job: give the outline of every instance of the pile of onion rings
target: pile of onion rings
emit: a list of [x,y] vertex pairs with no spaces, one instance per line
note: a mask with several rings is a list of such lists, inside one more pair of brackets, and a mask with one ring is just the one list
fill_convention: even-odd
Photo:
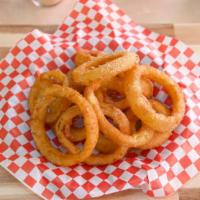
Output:
[[[184,116],[185,108],[184,96],[179,86],[166,74],[153,67],[139,64],[139,58],[137,54],[130,52],[119,52],[111,54],[107,54],[97,51],[93,51],[79,50],[75,56],[75,68],[66,74],[58,70],[54,70],[41,74],[36,80],[31,89],[28,101],[31,115],[31,120],[30,124],[34,140],[38,149],[45,158],[56,165],[66,166],[70,166],[81,163],[85,163],[89,165],[103,165],[110,164],[124,157],[129,150],[134,149],[151,149],[160,146],[169,138],[173,131],[179,124]],[[172,104],[170,108],[153,97],[154,82],[162,86],[171,99]],[[46,132],[46,124],[52,129],[60,144],[65,150],[61,151],[51,143]]]

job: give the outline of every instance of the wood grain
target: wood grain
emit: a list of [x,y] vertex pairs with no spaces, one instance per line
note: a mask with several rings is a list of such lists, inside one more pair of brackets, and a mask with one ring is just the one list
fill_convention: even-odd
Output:
[[180,196],[179,200],[200,200],[200,189],[196,189],[197,188],[193,189],[181,189],[179,192]]
[[[138,23],[163,23],[167,24],[172,23],[198,23],[200,19],[200,11],[199,13],[200,1],[198,0],[153,0],[149,1],[145,0],[113,0],[113,2],[117,3],[121,8],[125,10],[128,15],[135,21]],[[45,8],[38,8],[34,6],[30,0],[0,0],[0,6],[1,10],[0,15],[0,24],[8,25],[31,25],[35,24],[38,25],[43,25],[60,24],[63,20],[68,14],[74,5],[77,0],[64,0],[59,4],[53,7]]]
[[30,32],[35,29],[38,29],[43,32],[50,33],[54,33],[56,29],[59,26],[55,24],[56,25],[51,24],[53,25],[0,25],[0,33],[26,33]]
[[185,40],[190,44],[196,44],[200,42],[200,23],[195,23],[193,24],[175,24],[174,27],[174,31],[177,38],[184,41]]
[[45,25],[56,24],[60,24],[63,20],[66,17],[73,7],[76,1],[77,0],[63,0],[61,3],[51,7],[45,7],[39,8],[33,5],[32,0],[0,0],[0,6],[1,10],[0,15],[0,24],[7,25]]
[[198,0],[149,0],[151,1],[143,0],[133,0],[135,1],[127,0],[113,0],[120,8],[124,9],[129,16],[135,21],[141,24],[142,23],[156,23],[158,24],[163,23],[167,24],[172,23],[198,23],[200,20],[200,11],[199,13],[200,1]]
[[8,47],[0,47],[0,60],[6,56],[9,51],[10,48]]

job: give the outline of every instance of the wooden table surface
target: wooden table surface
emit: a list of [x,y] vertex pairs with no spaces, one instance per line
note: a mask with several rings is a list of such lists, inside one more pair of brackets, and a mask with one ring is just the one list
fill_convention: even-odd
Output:
[[[115,2],[126,11],[128,15],[132,17],[133,20],[157,32],[172,36],[182,40],[198,53],[200,54],[200,13],[199,9],[200,5],[200,0],[153,0],[149,1],[143,0],[112,0]],[[59,4],[53,7],[45,8],[38,8],[32,5],[31,0],[0,0],[0,59],[6,55],[9,49],[13,45],[28,32],[36,28],[46,32],[53,33],[56,29],[57,25],[60,24],[73,6],[76,0],[64,0]],[[37,200],[41,199],[20,183],[6,171],[0,167],[0,200],[23,200],[27,199],[32,200]],[[187,183],[179,192],[172,196],[164,199],[167,200],[200,200],[200,175],[199,175]],[[128,190],[115,194],[102,197],[98,199],[105,200],[111,199],[114,200],[123,200],[127,199],[142,200],[153,199],[146,196],[141,192],[137,190]]]

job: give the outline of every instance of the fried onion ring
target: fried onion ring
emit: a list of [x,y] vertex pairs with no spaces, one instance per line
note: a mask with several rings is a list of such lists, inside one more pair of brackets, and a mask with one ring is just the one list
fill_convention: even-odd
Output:
[[120,109],[125,109],[129,106],[125,96],[123,86],[123,82],[121,78],[116,76],[109,81],[96,91],[96,95],[101,104],[110,104]]
[[130,127],[132,131],[136,131],[138,126],[138,122],[140,121],[133,113],[131,109],[129,107],[128,111],[127,109],[125,113],[130,123]]
[[[128,147],[114,145],[112,141],[108,139],[103,136],[102,137],[100,132],[100,141],[96,146],[99,150],[107,153],[108,154],[104,154],[92,155],[85,160],[84,162],[90,165],[103,165],[112,163],[117,160],[121,159],[126,153],[128,149]],[[66,126],[70,127],[72,118],[78,115],[80,115],[80,112],[77,106],[73,106],[63,113],[61,117],[58,121],[56,125],[56,134],[61,144],[66,148],[72,150],[68,143],[68,138],[67,140],[66,136],[63,131],[64,130],[64,126]],[[107,105],[102,108],[105,115],[113,119],[119,127],[119,129],[124,131],[125,134],[130,134],[130,129],[128,120],[124,114],[120,110],[109,105]],[[62,125],[57,126],[57,124],[61,124],[60,121],[61,119]],[[74,151],[78,151],[80,150],[76,147],[75,146],[76,150]],[[103,147],[107,148],[103,150]]]
[[64,86],[68,86],[76,90],[81,93],[83,92],[84,88],[84,86],[76,83],[76,82],[73,81],[72,76],[72,70],[70,71],[66,74],[66,78],[67,76],[65,83],[64,81]]
[[[62,120],[63,124],[65,125],[65,129],[64,134],[70,141],[75,142],[79,142],[85,140],[85,131],[84,127],[80,128],[75,128],[71,125],[73,125],[73,120],[72,118],[80,115],[81,114],[77,106],[70,107],[72,108],[67,109],[65,113],[63,113],[63,116],[65,120]],[[116,149],[116,145],[113,143],[102,134],[100,133],[98,141],[96,147],[95,147],[99,152],[104,153],[108,153],[112,152]],[[64,141],[63,138],[60,137],[60,141],[61,145]],[[74,152],[70,145],[70,143],[68,149],[70,148],[72,153],[73,152]],[[68,144],[64,144],[64,145],[66,148]],[[59,119],[58,122],[56,123],[59,123]],[[62,128],[63,130],[63,125]]]
[[100,87],[100,84],[98,83],[93,83],[90,87],[86,87],[84,94],[85,96],[93,107],[96,113],[99,123],[100,128],[108,138],[112,140],[115,143],[119,145],[123,145],[125,146],[132,147],[137,148],[135,147],[141,146],[145,144],[153,137],[154,131],[150,128],[145,125],[143,125],[141,129],[138,131],[133,133],[133,135],[127,135],[122,132],[124,131],[121,131],[114,127],[105,117],[99,104],[98,100],[95,95],[94,92],[95,91]]
[[75,55],[75,59],[74,63],[75,61],[75,66],[77,66],[82,65],[82,64],[91,60],[96,57],[101,56],[99,55],[103,55],[104,54],[100,51],[93,51],[82,50],[78,51]]
[[100,152],[106,154],[113,152],[117,149],[117,145],[115,144],[109,139],[104,135],[102,134],[100,134],[97,144],[95,148]]
[[[81,162],[91,155],[92,152],[96,145],[98,138],[99,132],[97,119],[93,109],[83,96],[73,89],[66,87],[62,87],[58,85],[53,85],[50,89],[46,90],[42,99],[38,99],[38,100],[34,109],[30,124],[33,136],[35,142],[37,147],[43,156],[50,161],[55,164],[65,166],[71,166],[77,164]],[[57,97],[66,98],[78,106],[80,110],[83,115],[86,132],[86,138],[83,149],[80,153],[75,154],[67,153],[63,153],[58,150],[52,146],[46,134],[45,129],[45,125],[46,109],[53,99],[53,97]]]
[[[100,104],[104,104],[104,103],[113,105],[114,106],[122,110],[124,110],[129,107],[129,104],[124,93],[124,87],[123,78],[116,76],[109,81],[96,91],[96,93],[95,93],[100,103]],[[150,98],[153,96],[153,85],[151,81],[147,79],[142,79],[141,83],[142,85],[142,90],[145,97]]]
[[[171,132],[162,132],[154,131],[154,134],[153,138],[144,145],[137,147],[140,149],[151,149],[157,147],[161,145],[168,139],[171,134]],[[158,101],[153,99],[152,99],[150,100],[149,100],[152,106],[156,111],[157,113],[161,113],[167,116],[171,115],[170,114],[170,110],[168,108]],[[133,130],[137,130],[138,128],[138,122],[142,123],[133,113],[131,109],[128,109],[127,113],[126,111],[126,114],[129,120],[131,127]]]
[[[161,145],[170,137],[171,133],[172,132],[167,131],[163,132],[160,132],[156,131],[154,135],[153,139],[152,139],[145,145],[139,147],[139,149],[151,149],[157,147]],[[161,103],[159,101],[151,99],[150,102],[152,106],[158,114],[159,113],[160,113],[166,116],[169,116],[171,113],[169,109]]]
[[[85,138],[85,129],[83,128],[77,129],[79,128],[71,128],[71,129],[70,133],[71,131],[69,138],[72,142],[79,142],[84,140]],[[69,130],[66,131],[69,132]]]
[[156,112],[159,113],[164,114],[162,115],[170,116],[171,112],[170,109],[169,109],[163,104],[157,100],[153,99],[150,99],[149,101],[151,104],[153,108],[153,110],[154,108]]
[[[173,130],[180,122],[183,117],[185,110],[185,104],[183,94],[178,84],[173,81],[169,76],[155,68],[148,66],[136,66],[129,71],[126,75],[125,82],[125,93],[131,108],[135,115],[140,119],[147,125],[153,129],[161,132],[165,131],[169,132]],[[172,107],[172,111],[170,116],[166,116],[160,113],[156,113],[156,111],[152,108],[151,104],[146,97],[142,94],[142,90],[140,84],[141,77],[144,77],[154,81],[162,85],[169,95],[171,97],[173,106]]]
[[141,86],[143,94],[146,98],[151,98],[153,95],[153,83],[148,79],[143,78],[142,80],[141,78]]
[[[58,125],[59,129],[63,129],[64,125],[65,126],[64,131],[65,129],[64,134],[70,141],[75,142],[79,142],[84,140],[85,138],[85,131],[84,127],[75,128],[76,126],[76,124],[74,125],[74,119],[77,120],[81,119],[80,114],[81,114],[80,111],[77,106],[73,106],[66,110],[66,111],[57,122],[59,125],[61,119],[62,126]],[[111,141],[107,138],[101,133],[100,133],[98,141],[96,147],[95,147],[99,152],[104,153],[109,153],[113,152],[116,148],[117,146]],[[126,125],[127,123],[126,121],[124,122],[123,123],[124,119],[123,117],[120,117],[115,120],[118,120],[118,123],[120,123],[122,129],[126,132],[128,132],[127,125]],[[70,143],[69,145],[67,140],[67,144],[65,144],[63,146],[71,150],[69,151],[73,153],[77,151],[75,150],[74,152],[73,146],[72,148]],[[110,112],[106,112],[106,109],[104,113],[104,114],[107,113],[107,116],[113,117],[110,115],[113,115],[112,111]],[[60,139],[60,143],[63,144],[63,142],[66,143],[65,142],[61,136]],[[119,122],[119,120],[122,120],[122,122]],[[126,126],[123,126],[124,123]],[[76,121],[75,122],[76,123],[77,123]]]
[[[111,140],[105,136],[106,134],[100,127],[100,130],[103,135],[104,136],[100,138],[99,143],[97,142],[96,148],[100,151],[102,152],[103,151],[104,153],[105,154],[101,153],[97,155],[92,155],[85,160],[85,163],[89,165],[103,165],[112,163],[118,160],[123,158],[127,152],[129,148],[122,145],[119,146],[113,143],[112,140]],[[113,121],[115,123],[118,125],[120,131],[123,131],[124,134],[129,135],[130,133],[130,127],[129,122],[125,114],[118,109],[112,106],[108,105],[104,105],[102,108],[104,115],[110,117]],[[107,146],[103,146],[104,144],[105,145]],[[103,148],[104,147],[104,151]]]
[[[57,70],[51,70],[53,71],[46,72],[40,75],[36,80],[34,84],[31,89],[29,97],[29,106],[31,114],[33,113],[34,107],[36,103],[37,99],[41,97],[45,89],[52,86],[54,84],[56,84],[63,85],[63,84],[66,80],[66,76],[61,71]],[[48,123],[52,123],[56,121],[59,116],[69,105],[69,101],[65,100],[67,99],[59,98],[54,98],[54,101],[48,106],[47,111],[48,113],[46,117],[46,122]]]
[[[89,165],[103,165],[110,164],[124,157],[129,148],[143,150],[155,148],[161,145],[169,138],[173,131],[182,119],[185,111],[185,103],[183,94],[180,87],[166,74],[150,66],[139,64],[139,59],[138,55],[132,52],[118,52],[111,54],[105,54],[99,51],[78,50],[75,55],[75,68],[66,74],[58,70],[54,70],[43,73],[37,78],[31,89],[28,100],[31,116],[30,125],[34,141],[37,148],[45,158],[54,164],[62,166],[70,166],[81,163],[85,163]],[[170,108],[157,100],[153,99],[153,83],[159,84],[166,92],[171,100],[172,104]],[[51,141],[46,133],[46,125],[52,129],[61,146],[56,147],[55,143]]]
[[113,77],[122,72],[124,72],[130,69],[139,62],[139,58],[135,53],[125,52],[120,52],[110,55],[105,55],[97,57],[77,67],[72,71],[72,75],[74,82],[85,85],[88,85],[94,81],[104,81],[109,79]]
[[[75,106],[70,108],[62,115],[65,115],[65,120],[61,122],[64,122],[65,126],[64,133],[66,138],[67,137],[70,141],[75,142],[79,142],[84,140],[85,138],[85,131],[84,127],[75,128],[76,126],[76,124],[74,126],[73,122],[74,123],[73,119],[78,120],[82,117],[80,117],[80,112],[76,105]],[[100,133],[98,141],[96,147],[95,147],[99,152],[104,153],[109,153],[113,152],[116,148],[117,146],[111,141],[107,138],[101,133]],[[72,153],[73,152],[74,152],[70,144],[69,145],[68,150],[70,147]],[[126,131],[126,127],[124,127],[121,125],[122,127],[122,129],[125,128],[124,130]],[[62,144],[63,140],[61,137],[61,142]],[[63,146],[67,146],[67,144],[66,144]],[[59,119],[58,122],[56,123],[59,123]],[[76,121],[74,122],[77,123]],[[125,124],[127,123],[126,121]],[[120,117],[119,119],[121,119]],[[75,119],[76,118],[78,119]],[[123,122],[123,119],[122,120]]]
[[[78,150],[75,145],[71,142],[73,137],[73,134],[69,133],[71,125],[72,125],[72,119],[78,115],[82,114],[81,113],[80,110],[78,106],[73,106],[69,108],[60,116],[60,117],[56,123],[54,128],[55,130],[56,136],[57,136],[60,143],[72,153],[77,153],[79,152],[79,148]],[[84,131],[84,140],[86,135],[85,132],[85,127],[82,132]]]

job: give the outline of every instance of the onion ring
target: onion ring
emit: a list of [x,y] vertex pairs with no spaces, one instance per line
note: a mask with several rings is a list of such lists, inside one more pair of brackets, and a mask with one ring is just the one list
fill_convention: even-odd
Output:
[[[126,74],[125,83],[125,93],[131,108],[135,115],[140,119],[147,125],[153,129],[163,132],[164,131],[170,132],[179,124],[183,117],[185,110],[185,104],[183,94],[178,84],[173,81],[169,76],[162,72],[152,67],[148,66],[136,66]],[[142,90],[140,84],[141,76],[152,80],[162,85],[169,95],[171,97],[173,105],[171,114],[170,116],[166,116],[160,113],[156,113],[156,112],[152,107],[150,103],[146,97],[142,94]]]
[[128,111],[127,109],[125,113],[130,123],[130,127],[132,131],[136,131],[136,129],[137,131],[138,121],[140,121],[133,113],[131,109],[129,107]]
[[[41,97],[45,89],[52,86],[54,84],[56,84],[63,85],[63,84],[66,80],[66,76],[61,71],[57,70],[51,70],[53,71],[46,72],[40,75],[35,82],[31,89],[29,97],[29,106],[31,114],[33,113],[34,107],[36,103],[37,99]],[[46,117],[46,122],[48,123],[52,123],[56,121],[59,116],[69,105],[69,101],[65,100],[67,99],[59,98],[55,98],[53,102],[48,106],[47,111],[48,109],[48,114]]]
[[56,128],[55,130],[57,137],[58,135],[58,139],[62,145],[66,148],[70,149],[70,144],[68,148],[67,145],[68,144],[64,144],[65,142],[64,138],[66,137],[69,140],[67,141],[75,142],[79,142],[85,140],[86,135],[85,132],[85,127],[81,128],[74,128],[72,127],[73,123],[73,118],[74,118],[81,115],[81,113],[78,107],[77,106],[73,106],[69,108],[61,115],[56,124]]
[[112,153],[113,152],[117,149],[117,145],[112,142],[112,141],[102,134],[100,134],[97,144],[95,148],[100,152],[104,154]]
[[72,76],[72,70],[68,72],[67,73],[66,75],[67,79],[65,80],[68,80],[64,82],[64,86],[68,86],[76,90],[81,93],[84,91],[84,86],[76,83],[76,82],[73,81]]
[[[108,154],[104,154],[92,155],[85,160],[84,162],[88,164],[89,165],[103,165],[111,163],[122,158],[126,153],[128,149],[128,147],[120,146],[118,146],[112,143],[112,141],[111,141],[107,139],[107,141],[100,133],[100,138],[101,138],[99,143],[98,145],[98,141],[96,147],[103,151],[107,153]],[[64,126],[66,126],[70,127],[70,125],[71,125],[69,121],[74,117],[81,114],[77,106],[73,106],[68,109],[62,115],[59,119],[56,125],[56,134],[61,144],[66,148],[71,150],[71,147],[69,147],[68,140],[65,135],[63,131],[64,130]],[[130,129],[128,120],[124,114],[118,109],[108,105],[102,108],[105,115],[111,117],[118,125],[121,131],[122,130],[123,130],[125,134],[130,134]],[[77,152],[79,149],[75,147]],[[103,147],[107,148],[103,150],[102,149]],[[105,145],[107,146],[102,146]]]
[[96,93],[95,93],[97,97],[100,102],[100,104],[110,104],[122,110],[127,108],[128,107],[129,107],[128,103],[124,94],[123,83],[122,79],[121,78],[116,76],[109,81],[96,91]]
[[[113,142],[108,139],[102,134],[100,134],[99,137],[98,141],[95,148],[100,152],[105,154],[113,152],[116,148],[117,147]],[[79,129],[75,129],[71,128],[70,135],[69,137],[68,135],[68,139],[73,142],[80,142],[84,140],[85,140],[85,130],[83,128]],[[68,130],[68,128],[70,127],[66,126]],[[69,130],[66,131],[69,132]]]
[[[97,155],[92,155],[85,160],[84,162],[89,165],[103,165],[112,163],[118,160],[123,158],[127,152],[129,148],[122,145],[119,146],[115,144],[113,144],[112,140],[108,140],[110,139],[105,137],[106,133],[100,128],[101,133],[102,131],[103,136],[99,141],[99,145],[97,141],[96,149],[104,152],[104,154],[101,153]],[[104,105],[102,108],[104,115],[110,117],[118,126],[120,131],[123,131],[124,134],[130,134],[130,127],[129,122],[125,114],[118,109],[112,106],[108,105]],[[103,145],[107,145],[106,146],[101,146]],[[104,151],[103,148],[103,147],[104,147]]]
[[93,58],[97,57],[101,55],[102,55],[104,54],[100,51],[93,51],[82,50],[78,51],[75,55],[75,65],[78,66],[93,59]]
[[[157,147],[161,145],[168,139],[171,134],[171,132],[162,132],[154,131],[154,134],[153,138],[144,145],[138,147],[138,148],[143,150],[146,149],[151,149]],[[151,99],[149,100],[152,106],[156,111],[156,112],[161,113],[167,116],[171,115],[170,114],[170,110],[168,108],[158,101],[153,99]],[[126,112],[126,114],[129,120],[131,127],[132,130],[137,130],[138,122],[140,122],[142,123],[133,113],[131,109],[128,109]]]
[[137,148],[135,147],[141,146],[147,143],[153,136],[153,130],[145,125],[143,125],[141,129],[138,131],[133,133],[133,135],[127,135],[113,126],[105,117],[103,112],[102,111],[97,98],[96,97],[94,93],[100,86],[100,84],[98,83],[93,83],[90,87],[86,87],[84,94],[85,96],[93,107],[95,111],[99,122],[100,130],[102,130],[103,133],[116,144],[125,146],[132,147]]
[[158,113],[162,113],[163,115],[170,116],[171,112],[170,109],[169,109],[163,104],[157,100],[153,99],[150,99],[149,101],[151,104],[153,108]]
[[143,95],[147,98],[151,98],[153,95],[153,83],[148,79],[143,78],[142,80],[141,78],[141,86]]
[[[37,147],[43,156],[48,160],[55,164],[65,166],[71,166],[77,164],[81,162],[91,155],[92,152],[96,145],[98,138],[99,132],[97,119],[93,109],[83,96],[73,89],[66,87],[62,87],[58,85],[53,85],[50,89],[46,90],[42,99],[38,99],[31,119],[31,123],[30,123],[33,136],[35,142]],[[82,114],[83,114],[86,132],[86,138],[83,149],[80,153],[74,154],[68,153],[70,154],[63,153],[53,147],[50,142],[45,132],[45,125],[46,109],[53,99],[52,97],[57,97],[66,98],[78,106]]]
[[[70,108],[64,113],[62,114],[65,116],[61,116],[66,120],[60,120],[65,124],[64,133],[65,137],[67,137],[70,141],[75,142],[80,142],[84,140],[85,138],[85,131],[84,127],[78,128],[74,128],[73,123],[74,118],[79,117],[80,113],[81,114],[77,106],[74,106]],[[98,141],[96,147],[95,147],[99,152],[104,153],[109,153],[113,152],[116,148],[117,146],[111,141],[102,134],[100,133]],[[72,153],[74,152],[70,144],[69,145],[68,150],[70,147]],[[121,124],[122,130],[123,128],[126,132],[126,127],[123,127]],[[61,140],[60,143],[64,142],[63,141],[63,138],[59,139]],[[61,128],[59,125],[59,128],[63,129],[63,125]],[[67,146],[67,144],[63,145],[66,146]],[[108,114],[110,117],[112,116]],[[58,122],[56,123],[59,123],[59,119]],[[121,122],[118,123],[122,124]],[[127,124],[127,122],[124,123]],[[123,117],[122,120],[123,122]],[[120,117],[119,119],[121,119]],[[105,115],[105,112],[104,113]]]
[[[166,132],[168,131],[162,132],[155,131],[155,133],[153,139],[152,139],[145,145],[139,147],[139,149],[151,149],[157,147],[161,145],[170,137],[171,133],[172,132]],[[161,113],[164,115],[169,116],[171,113],[169,109],[158,101],[153,99],[151,100],[150,101],[150,102],[152,106],[156,111],[156,112]]]
[[[129,107],[129,104],[124,93],[124,89],[123,78],[116,76],[109,81],[98,89],[95,94],[100,102],[100,104],[104,104],[104,103],[113,105],[114,106],[122,110],[124,110]],[[151,81],[147,79],[142,79],[142,82],[141,80],[143,95],[146,96],[147,98],[151,98],[153,95],[153,85]]]
[[85,130],[83,129],[79,129],[71,128],[71,132],[70,130],[71,133],[69,139],[71,140],[69,141],[76,142],[80,142],[84,140],[85,138]]
[[[60,117],[56,123],[54,128],[56,135],[57,136],[59,141],[65,148],[69,150],[69,152],[73,153],[74,154],[79,152],[79,148],[78,150],[75,145],[70,141],[72,141],[71,139],[73,135],[69,133],[68,133],[71,125],[72,123],[72,119],[78,115],[82,114],[81,113],[78,107],[79,106],[73,106],[69,108],[60,116]],[[85,133],[84,133],[84,140],[86,136],[86,134]],[[85,130],[86,131],[84,127],[84,131],[85,132]],[[64,131],[64,135],[63,133]]]
[[115,76],[122,72],[124,72],[130,69],[139,62],[139,58],[135,53],[125,52],[117,52],[119,53],[115,53],[112,55],[105,55],[97,57],[77,67],[72,71],[72,75],[74,82],[76,82],[83,85],[88,85],[94,81],[104,81],[110,79]]
[[[84,127],[78,128],[74,128],[73,125],[74,122],[73,121],[75,117],[79,117],[81,113],[77,106],[73,106],[68,109],[65,112],[57,122],[59,124],[61,123],[59,122],[61,119],[62,126],[58,125],[59,129],[63,130],[64,128],[64,134],[63,136],[67,137],[70,141],[75,142],[79,142],[84,140],[85,138],[85,131]],[[95,147],[99,152],[104,153],[109,153],[113,152],[116,148],[117,146],[111,141],[107,138],[101,133],[100,133],[98,141],[96,147]],[[67,144],[69,143],[62,145],[64,146],[69,149],[71,150],[69,151],[73,153],[77,151],[75,150],[74,152],[73,146],[71,149],[71,144]],[[120,117],[118,119],[122,120],[122,122],[119,122],[119,120],[118,121],[120,124],[123,130],[124,129],[127,133],[127,126],[123,126],[122,123],[123,122],[124,118]],[[61,145],[64,141],[65,142],[62,137],[59,137]],[[109,114],[106,116],[110,116],[111,118],[112,113],[106,112]],[[127,124],[127,122],[123,123],[126,124]],[[65,125],[65,129],[64,127]]]

